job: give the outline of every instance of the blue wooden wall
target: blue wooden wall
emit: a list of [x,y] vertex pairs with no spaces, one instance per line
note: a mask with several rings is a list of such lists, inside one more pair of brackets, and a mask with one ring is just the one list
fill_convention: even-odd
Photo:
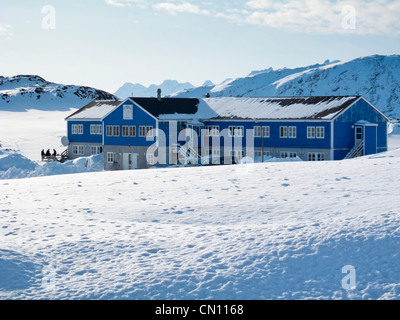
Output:
[[[354,124],[359,121],[366,121],[378,124],[377,133],[377,152],[382,152],[387,151],[387,123],[386,119],[363,99],[360,99],[357,103],[336,118],[334,122],[334,138],[335,160],[340,160],[344,158],[350,150],[354,147],[355,143]],[[371,145],[366,148],[372,149]],[[347,149],[345,150],[336,150],[338,149]],[[371,143],[375,143],[372,139]],[[370,141],[366,141],[367,145]]]

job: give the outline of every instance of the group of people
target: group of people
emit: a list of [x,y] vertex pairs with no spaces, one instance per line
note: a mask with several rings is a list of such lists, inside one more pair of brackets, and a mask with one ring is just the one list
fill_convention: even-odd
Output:
[[53,151],[53,152],[52,154],[49,148],[45,153],[44,148],[41,152],[42,159],[46,158],[44,157],[48,158],[54,156],[52,157],[56,157],[57,156],[57,152],[54,148]]

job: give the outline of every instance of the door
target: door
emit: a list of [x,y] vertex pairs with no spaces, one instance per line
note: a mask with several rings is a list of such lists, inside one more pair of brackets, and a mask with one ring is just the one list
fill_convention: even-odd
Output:
[[128,153],[124,153],[123,156],[123,170],[130,170],[137,169],[137,161],[138,155],[136,154]]
[[355,144],[356,146],[363,141],[364,137],[364,127],[362,126],[355,126]]

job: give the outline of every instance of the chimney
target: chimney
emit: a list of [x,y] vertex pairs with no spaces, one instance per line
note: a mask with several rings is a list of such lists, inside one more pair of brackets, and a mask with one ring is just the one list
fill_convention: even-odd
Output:
[[157,91],[157,100],[160,101],[161,101],[161,96],[162,90],[159,88]]

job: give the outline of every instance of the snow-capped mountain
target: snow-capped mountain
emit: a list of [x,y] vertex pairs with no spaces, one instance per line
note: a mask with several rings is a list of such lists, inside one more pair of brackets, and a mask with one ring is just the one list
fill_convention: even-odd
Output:
[[49,82],[37,75],[19,75],[11,77],[6,77],[0,76],[0,110],[15,111],[20,111],[28,109],[51,110],[68,110],[71,108],[80,108],[94,100],[111,100],[118,99],[113,95],[104,91],[84,86],[66,85]]
[[140,84],[126,83],[119,89],[114,93],[118,98],[123,99],[134,96],[135,97],[155,97],[157,94],[157,90],[160,89],[162,90],[162,95],[165,96],[170,95],[177,92],[186,89],[190,89],[195,87],[189,82],[184,83],[180,83],[175,80],[165,80],[161,85],[151,84],[148,88]]
[[203,97],[208,93],[213,97],[255,97],[290,96],[361,95],[390,117],[400,117],[400,55],[386,56],[376,55],[342,62],[333,62],[327,61],[323,64],[314,65],[301,68],[289,69],[285,68],[277,70],[269,69],[261,71],[255,71],[245,77],[236,79],[213,86],[204,86],[182,91],[172,95],[176,97]]

